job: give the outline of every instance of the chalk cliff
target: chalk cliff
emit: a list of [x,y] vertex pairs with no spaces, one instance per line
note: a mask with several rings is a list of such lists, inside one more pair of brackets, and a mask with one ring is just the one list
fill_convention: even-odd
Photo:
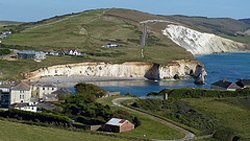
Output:
[[48,76],[58,76],[56,75],[69,76],[75,75],[84,76],[110,77],[131,78],[137,78],[160,79],[173,79],[173,78],[177,73],[180,77],[184,77],[190,75],[190,73],[195,72],[196,70],[197,65],[201,65],[200,62],[194,60],[188,61],[182,60],[178,60],[168,64],[169,65],[162,65],[149,63],[139,62],[128,62],[121,64],[112,64],[101,62],[87,62],[75,64],[61,65],[54,66],[46,68],[42,68],[33,72],[27,73],[26,76],[27,79],[37,79],[41,77]]
[[221,37],[214,34],[207,33],[203,33],[183,26],[177,25],[168,25],[166,29],[164,31],[163,29],[163,34],[170,38],[171,40],[177,44],[193,54],[193,55],[206,54],[218,53],[227,52],[233,52],[246,51],[247,49],[245,45],[241,43],[235,42],[231,40],[224,38]]

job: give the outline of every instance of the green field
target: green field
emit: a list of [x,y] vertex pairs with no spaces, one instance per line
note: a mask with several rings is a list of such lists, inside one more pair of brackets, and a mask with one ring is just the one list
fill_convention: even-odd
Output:
[[[140,138],[144,138],[144,135],[146,135],[146,138],[151,139],[178,139],[184,137],[184,134],[180,133],[180,132],[170,128],[162,124],[147,117],[143,116],[139,114],[131,113],[132,114],[138,117],[141,122],[141,125],[133,131],[125,133],[122,133],[122,135],[127,136],[137,137]],[[111,106],[114,110],[118,109],[117,107],[113,106],[111,100],[122,96],[115,96],[113,97],[109,97],[105,98],[97,99],[97,102],[102,103],[102,104]]]
[[227,98],[223,99],[213,98],[202,98],[200,99],[185,99],[184,101],[203,112],[213,117],[217,120],[218,124],[222,126],[230,129],[237,135],[238,135],[243,138],[250,138],[250,117],[249,119],[250,113],[250,99],[248,98]]
[[125,141],[125,139],[100,135],[93,134],[84,132],[77,132],[60,129],[44,127],[35,126],[12,122],[0,120],[0,141],[51,141],[77,141],[81,140],[92,141],[101,141],[99,140],[106,141]]

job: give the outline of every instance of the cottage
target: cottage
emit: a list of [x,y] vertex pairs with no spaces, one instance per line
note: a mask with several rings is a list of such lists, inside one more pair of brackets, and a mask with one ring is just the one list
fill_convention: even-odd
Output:
[[124,119],[113,118],[109,120],[103,127],[104,130],[110,132],[115,132],[117,133],[130,131],[134,129],[135,128],[134,124],[129,121]]
[[238,89],[240,89],[240,87],[235,83],[224,80],[220,80],[216,82],[211,85],[211,88],[214,89],[221,90],[236,91]]
[[26,84],[28,83],[22,82],[16,86],[11,88],[10,97],[10,104],[19,103],[29,103],[31,98],[31,89],[30,85]]
[[37,112],[38,110],[37,105],[31,103],[31,102],[29,103],[17,103],[13,105],[13,108],[19,110],[27,111],[32,112]]
[[240,80],[235,83],[242,88],[250,88],[250,79],[240,79]]
[[70,55],[77,56],[81,56],[82,54],[82,53],[76,50],[69,50],[67,54]]

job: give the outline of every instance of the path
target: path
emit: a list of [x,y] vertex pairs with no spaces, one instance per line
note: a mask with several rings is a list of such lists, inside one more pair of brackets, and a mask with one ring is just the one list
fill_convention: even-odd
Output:
[[112,100],[113,105],[118,106],[116,107],[120,107],[133,112],[138,113],[142,115],[146,116],[153,120],[161,123],[169,127],[177,130],[185,134],[185,137],[181,138],[183,139],[171,140],[164,140],[152,139],[155,141],[181,141],[194,140],[198,139],[211,138],[212,135],[210,135],[199,137],[195,137],[195,135],[189,131],[183,128],[169,122],[160,118],[154,116],[137,110],[133,109],[130,108],[122,105],[121,102],[128,100],[134,99],[136,98],[128,97],[125,97],[121,98],[117,98]]

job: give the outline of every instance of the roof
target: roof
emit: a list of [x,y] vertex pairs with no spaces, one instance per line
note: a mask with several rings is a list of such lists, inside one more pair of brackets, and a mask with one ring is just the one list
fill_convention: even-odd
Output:
[[71,93],[69,89],[65,88],[61,88],[51,93],[52,94],[58,94],[56,95],[65,94],[70,94]]
[[234,89],[241,88],[239,86],[232,82],[224,80],[220,80],[214,83],[211,84],[214,86],[215,86],[227,89]]
[[30,85],[26,84],[28,83],[22,82],[16,86],[10,89],[13,90],[24,90],[29,91],[30,89]]
[[248,86],[250,86],[250,79],[241,79],[235,83],[241,87]]
[[115,118],[113,118],[109,120],[106,124],[116,126],[120,126],[122,125],[127,121],[129,120]]

